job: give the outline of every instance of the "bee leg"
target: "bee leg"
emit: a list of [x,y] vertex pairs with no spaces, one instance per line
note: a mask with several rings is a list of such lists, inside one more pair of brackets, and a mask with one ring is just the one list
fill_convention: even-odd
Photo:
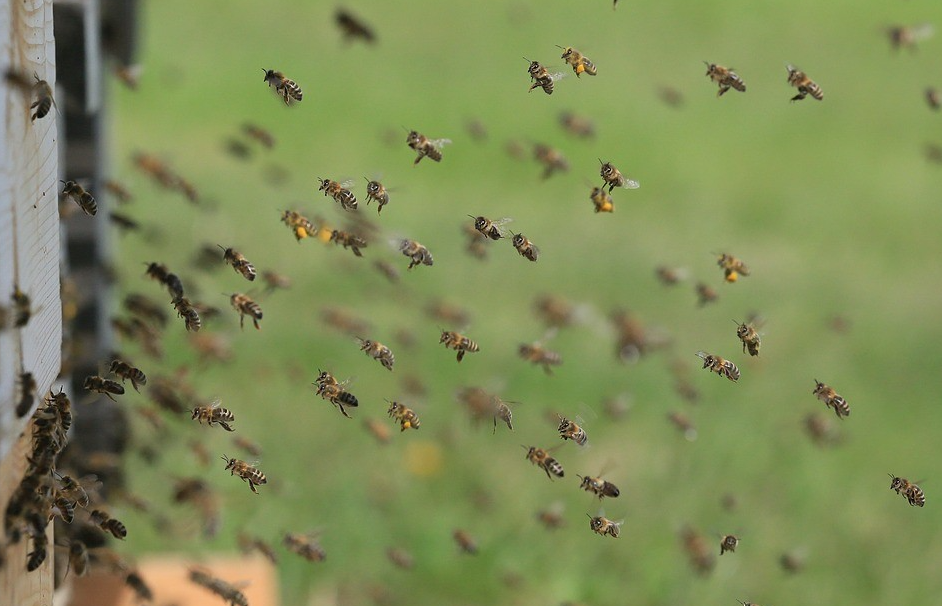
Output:
[[255,485],[251,480],[247,480],[250,488],[254,494],[259,494]]
[[362,257],[362,253],[360,251],[358,247],[354,246],[353,245],[352,249],[355,255],[355,256]]
[[552,370],[548,364],[543,364],[543,368],[546,374],[551,376],[554,374]]
[[728,91],[730,87],[728,86],[720,86],[719,90],[718,91],[717,96],[720,97]]
[[465,354],[465,350],[462,349],[458,351],[457,356],[457,360],[460,364]]
[[260,327],[257,319],[253,318],[253,322],[254,326],[257,330],[260,330]]
[[107,392],[103,392],[106,396],[112,400],[112,401],[117,402],[117,401],[111,394]]
[[234,429],[225,422],[220,422],[220,425],[227,431],[231,432],[235,431]]
[[244,314],[241,314],[240,312],[240,329],[243,329],[244,331]]

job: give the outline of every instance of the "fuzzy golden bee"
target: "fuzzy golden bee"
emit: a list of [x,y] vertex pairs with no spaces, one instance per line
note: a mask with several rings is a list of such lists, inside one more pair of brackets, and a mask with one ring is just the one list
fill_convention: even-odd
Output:
[[561,57],[565,62],[571,66],[576,76],[580,78],[582,73],[592,76],[597,75],[597,68],[590,60],[576,49],[572,47],[564,47],[557,45],[557,47],[563,50]]
[[376,180],[365,179],[367,180],[367,196],[366,201],[367,205],[374,200],[378,202],[378,213],[381,214],[382,208],[389,203],[389,193],[383,184]]
[[360,345],[360,350],[365,352],[368,356],[379,361],[386,369],[391,371],[395,360],[394,355],[388,347],[377,341],[366,339],[356,338]]
[[723,555],[726,551],[734,552],[740,540],[737,536],[733,535],[723,535],[720,542],[720,554],[718,555]]
[[202,426],[204,421],[211,427],[217,424],[227,431],[230,432],[236,431],[228,424],[234,422],[235,418],[231,410],[221,407],[221,402],[217,399],[207,406],[203,405],[193,408],[191,418],[198,421]]
[[739,276],[749,276],[750,272],[747,266],[739,259],[727,253],[722,253],[717,256],[717,265],[724,271],[724,278],[726,282],[731,283],[736,282]]
[[59,181],[64,184],[62,194],[64,197],[72,199],[82,210],[86,215],[93,216],[97,215],[97,204],[93,196],[75,181]]
[[428,266],[433,266],[433,258],[429,251],[425,246],[414,240],[407,239],[403,239],[398,242],[398,250],[405,256],[410,258],[409,270],[418,265],[422,264]]
[[256,329],[260,329],[259,322],[263,317],[263,313],[260,306],[246,294],[238,293],[233,293],[230,297],[230,305],[240,314],[240,328],[244,328],[244,318],[247,314],[251,318]]
[[815,379],[816,385],[812,393],[828,407],[833,409],[838,418],[843,418],[850,415],[850,410],[849,405],[844,397],[840,396],[835,390],[826,384]]
[[559,422],[557,430],[563,440],[571,440],[580,446],[586,446],[588,438],[585,430],[577,423],[565,417],[557,415]]
[[494,221],[482,216],[473,217],[475,216],[467,215],[474,220],[474,228],[482,235],[492,240],[498,240],[506,237],[507,232],[503,227],[513,220],[507,217]]
[[217,245],[224,253],[223,259],[229,265],[238,273],[248,280],[253,282],[256,278],[257,273],[253,264],[249,262],[243,254],[230,247],[226,248],[221,245]]
[[787,65],[788,76],[787,81],[790,85],[798,89],[798,94],[790,100],[797,101],[802,100],[809,94],[816,100],[823,100],[824,95],[820,86],[804,73],[791,65]]
[[416,413],[411,409],[400,403],[393,401],[388,401],[390,405],[387,412],[389,416],[399,423],[402,431],[409,429],[418,429],[420,426],[420,421]]
[[615,187],[630,189],[636,189],[641,186],[638,182],[627,177],[610,162],[602,162],[600,158],[600,175],[603,180],[603,188],[607,186],[610,194]]
[[913,483],[904,478],[898,477],[891,474],[887,474],[892,478],[890,488],[907,499],[910,505],[922,507],[925,505],[926,499],[924,492],[916,483]]
[[358,205],[356,197],[349,189],[353,184],[353,180],[349,180],[342,182],[335,181],[326,178],[322,179],[318,178],[319,186],[318,191],[323,191],[325,196],[329,196],[335,200],[345,210],[351,211],[357,209]]
[[604,187],[593,187],[590,193],[590,199],[594,206],[594,212],[597,213],[601,212],[610,213],[614,212],[614,205],[612,196],[607,192],[606,192]]
[[620,496],[620,491],[617,486],[612,483],[607,481],[600,477],[584,476],[577,475],[580,480],[580,488],[588,492],[595,494],[600,500],[606,497],[614,498]]
[[613,521],[601,515],[596,516],[594,517],[588,514],[587,515],[590,519],[590,529],[597,534],[604,536],[610,536],[613,538],[618,538],[620,533],[620,527],[622,523]]
[[226,463],[225,470],[229,470],[231,475],[236,475],[248,483],[251,490],[254,494],[259,494],[256,487],[267,483],[267,477],[260,470],[244,461],[236,458],[229,458],[223,454],[222,458]]
[[513,234],[512,243],[514,247],[520,255],[532,262],[536,262],[538,260],[540,253],[540,249],[529,240],[525,235],[517,233],[519,234]]
[[526,458],[533,464],[543,469],[547,476],[552,480],[554,476],[561,478],[565,476],[563,467],[555,458],[550,455],[552,449],[548,450],[532,446],[530,447],[523,446],[523,448],[528,448]]
[[478,344],[467,337],[457,332],[443,330],[440,337],[440,344],[444,344],[446,348],[456,350],[457,352],[457,360],[460,364],[466,352],[467,353],[479,352],[479,348]]
[[146,385],[147,380],[145,374],[139,369],[119,359],[113,360],[109,371],[123,381],[130,380],[134,389],[139,392],[139,386]]
[[741,323],[734,320],[737,325],[737,337],[741,340],[743,347],[743,354],[747,351],[752,356],[758,356],[761,343],[761,338],[755,327],[751,324],[746,322]]
[[731,68],[727,68],[717,64],[704,61],[707,66],[707,71],[705,75],[709,76],[713,82],[717,83],[719,89],[717,95],[719,97],[726,93],[731,88],[741,92],[745,92],[746,88],[745,84],[738,74]]
[[317,230],[312,222],[306,217],[296,211],[284,210],[281,219],[283,223],[291,229],[295,237],[298,242],[303,239],[317,235]]
[[285,104],[289,105],[291,100],[301,102],[303,94],[299,85],[295,82],[285,76],[282,72],[269,69],[261,68],[265,75],[263,81],[267,83],[270,88],[274,86],[275,92],[283,97]]
[[529,62],[528,70],[527,70],[532,82],[528,92],[532,92],[534,89],[540,87],[548,95],[552,95],[554,88],[554,83],[565,75],[561,73],[551,73],[541,64],[537,61],[530,60],[524,57],[525,60]]
[[362,257],[362,253],[359,249],[367,247],[367,241],[362,237],[356,233],[334,229],[331,231],[330,240],[341,246],[345,249],[350,248],[356,257]]
[[699,351],[695,354],[703,360],[703,368],[709,370],[734,382],[738,381],[740,377],[740,371],[734,363],[719,356],[707,353],[702,351]]
[[414,165],[418,164],[425,156],[436,162],[440,162],[443,156],[442,149],[444,145],[451,143],[450,139],[443,138],[437,139],[430,139],[424,135],[413,130],[408,133],[406,141],[407,145],[417,153],[417,157],[414,161]]

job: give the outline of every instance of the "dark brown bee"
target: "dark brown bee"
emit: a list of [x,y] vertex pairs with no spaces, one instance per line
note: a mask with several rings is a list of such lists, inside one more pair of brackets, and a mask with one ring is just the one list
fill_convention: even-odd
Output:
[[780,566],[787,572],[792,574],[800,572],[804,565],[804,558],[799,553],[793,552],[786,552],[780,555],[779,562]]
[[262,485],[267,483],[267,477],[258,469],[242,460],[234,458],[229,458],[223,454],[222,459],[227,463],[225,469],[230,471],[230,475],[236,475],[248,483],[253,493],[259,494],[256,487],[258,485]]
[[220,400],[215,400],[208,406],[198,406],[192,409],[192,419],[198,420],[201,425],[205,421],[210,426],[218,424],[227,431],[231,432],[236,431],[228,424],[234,422],[234,414],[228,409],[220,406]]
[[933,87],[926,88],[925,95],[926,101],[931,109],[938,111],[942,106],[942,96],[939,91],[939,90]]
[[557,415],[559,419],[558,431],[562,440],[571,440],[580,446],[585,446],[587,443],[587,435],[584,429],[575,422],[561,416]]
[[82,210],[86,215],[95,216],[97,212],[97,204],[93,196],[82,187],[81,185],[74,181],[59,181],[65,184],[62,193],[63,197],[71,198]]
[[519,254],[532,262],[537,262],[541,250],[522,234],[513,234],[512,243]]
[[102,485],[95,475],[89,475],[77,480],[68,475],[57,475],[59,484],[57,491],[59,496],[70,500],[77,505],[83,507],[87,507],[91,501],[90,491],[94,495]]
[[360,236],[354,233],[335,229],[331,231],[330,240],[345,248],[350,248],[357,257],[363,257],[360,248],[365,248],[367,244],[366,240]]
[[823,100],[823,92],[819,85],[812,80],[803,72],[791,65],[787,65],[788,76],[787,81],[790,85],[798,89],[798,94],[790,100],[793,101],[803,100],[809,94],[816,100]]
[[410,258],[409,270],[418,265],[423,264],[429,266],[433,266],[433,260],[432,256],[426,247],[415,240],[404,239],[399,242],[399,251],[405,256]]
[[564,471],[562,465],[554,458],[550,454],[549,450],[530,446],[526,457],[530,462],[544,470],[548,478],[552,479],[552,475],[560,478],[564,477]]
[[726,93],[731,87],[741,92],[745,92],[746,88],[745,84],[732,68],[727,68],[717,64],[704,61],[704,63],[707,67],[706,75],[719,85],[719,89],[717,95],[719,97]]
[[336,406],[345,417],[351,418],[344,408],[345,405],[351,407],[358,407],[359,403],[357,398],[351,393],[343,389],[348,381],[338,382],[335,377],[326,371],[321,371],[313,384],[316,389],[316,394],[329,401]]
[[399,423],[401,427],[401,431],[408,429],[418,429],[420,426],[420,420],[413,410],[400,403],[394,401],[389,403],[388,415]]
[[379,181],[366,179],[368,181],[367,188],[367,195],[366,202],[369,206],[370,201],[374,200],[378,202],[378,213],[381,213],[383,207],[389,203],[389,195],[387,190]]
[[568,171],[570,167],[568,161],[560,150],[545,144],[538,143],[533,145],[533,154],[535,159],[544,166],[543,179],[547,179],[557,171],[562,172]]
[[698,304],[700,307],[716,301],[718,297],[718,294],[715,289],[703,282],[699,282],[695,288],[698,298]]
[[398,283],[400,278],[400,273],[399,269],[389,262],[384,260],[375,260],[373,265],[382,275],[392,283]]
[[849,416],[850,412],[849,406],[845,399],[837,393],[834,389],[823,383],[815,380],[816,386],[812,393],[820,400],[826,404],[829,408],[833,408],[838,418],[843,418]]
[[681,532],[681,538],[684,549],[687,554],[692,567],[701,575],[706,575],[710,573],[714,567],[716,562],[716,558],[708,543],[702,535],[690,526],[685,526]]
[[234,270],[246,279],[250,281],[254,281],[256,277],[256,268],[242,254],[232,248],[226,248],[220,245],[216,245],[224,251],[224,261],[228,264],[232,266]]
[[721,538],[720,545],[720,555],[724,555],[723,554],[728,551],[733,553],[739,542],[739,538],[734,535],[725,535]]
[[613,199],[609,193],[605,191],[604,187],[593,187],[589,197],[593,203],[596,213],[602,212],[611,213],[614,211]]
[[560,328],[570,326],[576,322],[577,318],[577,310],[575,305],[563,298],[556,295],[541,295],[534,300],[534,308],[536,313],[547,326],[551,328]]
[[740,377],[740,371],[734,363],[721,357],[701,351],[695,354],[704,361],[703,368],[709,370],[734,382],[738,381]]
[[885,28],[885,32],[894,51],[906,47],[913,51],[917,50],[917,43],[932,37],[934,34],[934,27],[929,23],[917,24],[919,25],[908,26],[898,25]]
[[171,301],[179,317],[184,318],[186,330],[196,332],[200,330],[202,322],[198,311],[194,305],[185,297],[176,297]]
[[893,474],[888,474],[892,479],[890,488],[907,499],[910,505],[922,507],[925,505],[926,499],[924,492],[917,484],[911,482],[904,478],[893,476]]
[[726,282],[732,283],[738,280],[739,275],[746,276],[750,275],[749,270],[741,260],[727,253],[723,253],[717,256],[717,265],[723,269]]
[[124,387],[120,384],[112,380],[95,375],[86,377],[83,386],[85,390],[98,392],[105,395],[116,402],[112,394],[121,395],[125,393]]
[[15,410],[16,418],[21,418],[27,415],[35,402],[36,396],[37,384],[33,374],[30,372],[24,372],[20,374],[19,380],[21,392],[20,398]]
[[275,138],[270,132],[254,124],[248,123],[243,125],[242,130],[249,137],[257,141],[265,147],[270,149],[274,147],[275,143]]
[[359,38],[368,43],[375,43],[376,37],[372,29],[350,13],[343,9],[338,9],[335,15],[335,19],[336,23],[341,30],[345,41],[351,41]]
[[146,376],[140,369],[133,367],[129,364],[120,360],[113,360],[109,371],[123,380],[121,381],[130,380],[134,389],[139,392],[139,385],[146,385]]
[[394,355],[388,347],[377,341],[356,337],[360,345],[360,350],[365,352],[368,356],[379,361],[385,368],[391,371],[395,360]]
[[418,164],[423,157],[427,157],[436,162],[440,162],[442,158],[442,147],[447,144],[451,143],[451,139],[430,139],[414,130],[408,133],[406,142],[409,147],[418,153],[413,165]]
[[244,328],[244,318],[246,315],[250,316],[256,329],[260,329],[259,322],[263,316],[262,308],[248,296],[241,293],[233,293],[230,297],[230,303],[235,310],[240,314],[240,328]]
[[127,535],[127,530],[124,524],[109,515],[104,511],[95,509],[90,513],[90,521],[106,532],[110,533],[115,538],[124,540]]
[[189,579],[194,583],[201,586],[215,594],[227,602],[231,606],[249,606],[248,600],[242,592],[235,586],[227,582],[212,576],[207,572],[199,569],[194,568],[189,571]]
[[121,230],[126,232],[135,231],[140,231],[142,228],[141,224],[127,215],[113,210],[108,216],[109,221]]
[[677,284],[685,278],[685,274],[684,270],[665,266],[658,266],[655,271],[656,276],[660,282],[666,286],[673,286]]
[[[429,302],[425,309],[429,317],[439,322],[447,324],[462,325],[466,325],[470,322],[471,318],[469,311],[465,308],[459,305],[436,299]],[[480,235],[475,232],[478,239],[480,240]]]
[[86,544],[82,541],[73,539],[68,541],[64,546],[68,547],[68,558],[67,562],[66,575],[71,571],[76,576],[80,577],[86,575],[88,571],[90,559],[88,550]]
[[35,83],[33,86],[33,96],[37,99],[31,104],[30,109],[35,109],[35,111],[31,116],[31,121],[44,118],[50,111],[55,103],[52,89],[47,81],[39,79],[38,75],[34,74]]
[[26,571],[31,572],[37,570],[46,559],[48,552],[48,540],[45,532],[35,532],[32,536],[33,550],[27,554]]
[[523,359],[534,364],[542,366],[544,370],[547,374],[553,374],[551,367],[561,365],[562,363],[562,357],[560,353],[546,349],[542,345],[540,341],[528,344],[521,344],[518,348],[518,355]]
[[603,187],[607,186],[610,194],[615,187],[619,187],[629,189],[636,189],[641,186],[637,181],[630,179],[623,174],[609,162],[603,162],[599,159],[601,165],[600,174],[603,180]]
[[311,562],[318,562],[326,560],[326,553],[321,546],[318,540],[319,533],[315,532],[306,534],[294,533],[286,533],[283,542],[285,546],[290,552],[294,553]]
[[343,182],[339,182],[328,179],[318,179],[319,185],[318,191],[324,191],[324,195],[329,196],[339,203],[343,209],[349,211],[356,210],[358,205],[356,197],[348,188],[353,185],[353,181],[349,180]]
[[166,286],[169,292],[173,298],[184,297],[184,290],[181,279],[175,274],[169,271],[165,265],[154,262],[144,264],[147,265],[146,275]]
[[321,316],[322,320],[329,327],[335,329],[352,336],[369,332],[372,330],[369,322],[362,318],[354,316],[344,309],[329,307],[325,307],[322,311]]
[[528,71],[532,83],[528,91],[529,92],[538,87],[542,88],[547,95],[552,95],[554,88],[554,83],[565,75],[561,73],[551,73],[541,64],[537,61],[532,61],[524,57],[525,60],[529,62]]
[[453,531],[453,538],[462,552],[473,555],[477,553],[478,549],[477,543],[473,537],[466,531],[462,529],[457,529]]
[[761,343],[760,337],[754,326],[748,323],[742,323],[734,321],[738,326],[736,333],[743,345],[743,352],[745,353],[747,349],[751,356],[758,356]]
[[617,486],[599,477],[581,476],[577,475],[581,481],[580,486],[583,490],[595,494],[600,500],[604,497],[609,497],[614,498],[620,496],[620,491]]
[[559,121],[564,130],[574,136],[582,138],[593,138],[595,135],[595,127],[592,121],[587,118],[575,114],[571,112],[563,112],[559,117]]
[[286,105],[292,100],[300,102],[302,99],[302,90],[294,81],[286,77],[281,72],[262,68],[265,75],[263,81],[267,83],[271,89],[273,85],[276,93],[282,96]]
[[237,536],[237,542],[242,552],[248,554],[254,551],[258,551],[270,562],[276,566],[278,562],[278,556],[270,545],[260,538],[250,536],[241,532]]
[[831,420],[818,413],[813,413],[806,416],[804,420],[804,424],[805,430],[812,442],[819,446],[829,446],[837,443],[841,440]]
[[581,77],[581,73],[586,73],[592,76],[597,75],[597,68],[591,61],[577,50],[572,47],[564,47],[557,45],[558,48],[563,49],[561,57],[568,64],[572,67],[574,72],[577,77]]
[[440,344],[444,344],[446,348],[452,349],[457,351],[457,360],[460,364],[466,352],[479,352],[479,345],[462,334],[452,331],[442,331],[440,339]]
[[621,522],[615,522],[601,515],[593,517],[588,514],[587,515],[590,519],[590,529],[597,534],[604,536],[608,535],[614,538],[619,538]]
[[510,218],[504,218],[494,221],[482,216],[473,217],[475,216],[467,215],[474,220],[474,228],[485,237],[495,241],[505,237],[507,232],[502,227],[513,220]]

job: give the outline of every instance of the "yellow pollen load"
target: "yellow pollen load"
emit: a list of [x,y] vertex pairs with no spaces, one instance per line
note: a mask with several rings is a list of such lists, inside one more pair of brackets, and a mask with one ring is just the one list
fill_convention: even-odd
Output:
[[585,70],[585,66],[581,63],[576,66],[576,70],[575,70],[577,75],[583,73]]
[[308,237],[309,235],[304,227],[297,227],[295,231],[296,237],[298,239],[303,239]]
[[325,228],[321,228],[318,233],[317,236],[319,240],[325,243],[330,242],[332,230]]
[[736,282],[738,278],[738,273],[735,271],[729,271],[725,277],[726,281],[732,283],[732,282]]

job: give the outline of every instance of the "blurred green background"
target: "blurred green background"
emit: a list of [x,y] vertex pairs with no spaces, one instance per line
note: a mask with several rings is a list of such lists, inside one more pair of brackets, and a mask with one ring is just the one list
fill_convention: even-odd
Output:
[[[936,505],[940,333],[940,166],[926,160],[924,147],[939,142],[939,119],[922,98],[925,86],[942,86],[938,36],[913,51],[892,51],[883,27],[941,21],[942,7],[926,2],[630,2],[498,2],[480,3],[363,1],[345,6],[377,31],[377,44],[343,43],[329,2],[144,2],[141,87],[133,92],[113,81],[113,176],[133,187],[137,200],[123,210],[157,232],[152,239],[123,235],[116,244],[121,290],[165,298],[161,288],[141,276],[141,261],[166,262],[200,302],[221,307],[224,315],[202,329],[231,337],[236,357],[228,364],[200,364],[176,318],[166,331],[167,356],[158,363],[121,344],[150,376],[185,366],[197,391],[234,411],[237,431],[263,446],[260,467],[270,478],[258,497],[224,471],[219,454],[235,455],[228,433],[174,418],[170,438],[135,420],[135,443],[160,449],[154,466],[132,458],[132,488],[169,509],[171,476],[200,475],[224,498],[223,528],[214,540],[201,540],[190,509],[171,509],[177,532],[158,533],[141,514],[120,510],[135,553],[179,551],[194,559],[236,549],[235,534],[243,528],[277,544],[284,531],[319,530],[328,560],[313,565],[281,550],[282,604],[369,603],[380,596],[394,604],[665,604],[932,603],[941,592],[942,539]],[[342,225],[337,205],[317,191],[316,177],[354,178],[361,212],[384,231],[359,257],[332,244],[295,240],[278,218],[286,207]],[[203,243],[234,246],[259,268],[279,270],[294,280],[291,290],[256,294],[265,314],[261,331],[240,330],[225,295],[249,286],[227,266],[203,273],[190,264]],[[517,346],[545,335],[532,301],[547,292],[578,303],[582,320],[546,343],[565,358],[552,377],[517,357]],[[464,253],[467,214],[507,217],[543,251],[537,264],[522,259],[507,241],[488,243],[488,261]],[[626,308],[651,331],[670,336],[671,345],[630,364],[618,361],[608,313]],[[590,446],[583,450],[568,442],[555,452],[567,475],[553,483],[527,461],[519,445],[556,446],[555,413],[584,417]],[[515,431],[472,426],[454,392],[475,384],[515,402]],[[815,447],[802,428],[810,412],[838,422],[811,393],[816,377],[846,396],[853,414],[839,422],[840,445]],[[392,374],[360,352],[354,339],[320,320],[324,307],[341,308],[372,323],[368,336],[388,344],[397,356]],[[603,470],[623,495],[603,503],[607,517],[625,520],[619,540],[592,535],[585,515],[599,512],[598,500],[579,489],[577,476]],[[689,523],[717,553],[720,534],[738,533],[743,542],[704,578],[691,569],[678,534]],[[130,160],[136,150],[163,158],[200,190],[201,206],[154,185]],[[593,214],[588,190],[599,182],[598,159],[609,160],[642,185],[637,191],[616,190],[614,214]],[[347,379],[361,403],[350,421],[312,391],[318,367]],[[278,144],[242,160],[225,151],[245,121],[270,129]],[[415,165],[402,128],[451,139],[442,162]],[[281,70],[304,89],[304,102],[287,109],[262,83],[261,67]],[[761,357],[743,355],[732,324],[755,311],[765,319]],[[784,64],[792,62],[820,84],[826,99],[792,103]],[[523,55],[567,74],[552,96],[531,92]],[[558,147],[572,168],[543,182],[529,147],[536,141]],[[717,98],[702,61],[735,67],[749,89]],[[404,272],[408,261],[383,242],[404,235],[428,246],[436,264]],[[888,472],[926,482],[928,506],[917,510],[889,490]],[[698,349],[717,353],[738,363],[743,376],[736,385],[699,369]],[[463,330],[482,347],[459,364],[438,342],[440,327]],[[446,326],[425,311],[436,298],[462,305],[472,316],[467,326]],[[598,76],[575,79],[555,45],[576,46],[597,64]],[[405,401],[421,416],[421,430],[399,434],[383,398]],[[746,261],[753,275],[725,285],[713,253],[726,251]],[[381,217],[365,204],[364,174],[395,188]],[[564,110],[595,121],[595,139],[575,139],[557,123]],[[702,397],[694,406],[676,394],[671,367],[679,362]],[[548,532],[535,515],[556,502],[564,507],[565,528]],[[417,562],[411,572],[395,568],[384,556],[388,546],[409,550]],[[687,441],[665,417],[683,411],[697,427],[697,440]],[[375,417],[395,432],[389,445],[378,444],[361,423]],[[460,553],[450,534],[465,528],[480,544],[476,557]],[[654,277],[660,264],[684,269],[686,280],[669,288]],[[186,445],[194,437],[206,442],[215,462],[202,469]],[[777,558],[789,550],[805,557],[801,574],[784,573]],[[699,308],[693,288],[703,280],[719,292],[718,302]],[[371,264],[381,258],[402,269],[400,284],[390,284]],[[607,415],[604,400],[621,397],[631,405],[622,419]],[[428,395],[407,397],[401,379],[420,376]],[[487,141],[474,141],[465,126],[473,119],[487,127]],[[683,95],[683,105],[670,107],[658,95],[665,86]],[[508,140],[525,146],[524,160],[506,153]],[[411,348],[395,336],[401,330],[415,338]]]

